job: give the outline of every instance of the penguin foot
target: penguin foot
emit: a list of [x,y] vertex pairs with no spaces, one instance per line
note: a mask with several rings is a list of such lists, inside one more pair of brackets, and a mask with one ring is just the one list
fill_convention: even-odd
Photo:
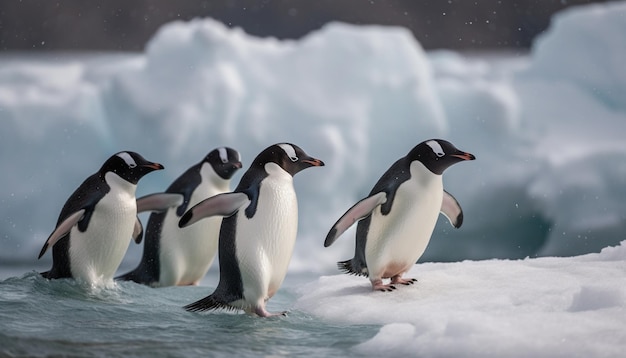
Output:
[[394,283],[387,284],[383,284],[381,279],[380,281],[372,282],[372,287],[374,291],[389,292],[396,290],[396,287],[392,284]]
[[256,307],[253,313],[260,317],[268,317],[283,316],[287,316],[288,311],[284,311],[279,313],[271,313],[264,309],[266,308],[262,307]]
[[401,278],[400,276],[394,276],[393,278],[392,276],[391,283],[394,284],[413,285],[416,281],[417,283],[417,279],[412,278],[408,279]]

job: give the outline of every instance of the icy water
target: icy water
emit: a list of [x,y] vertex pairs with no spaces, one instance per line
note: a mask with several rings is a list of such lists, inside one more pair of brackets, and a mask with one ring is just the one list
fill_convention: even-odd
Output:
[[226,357],[293,356],[340,356],[353,355],[352,347],[373,337],[381,326],[342,325],[326,322],[291,308],[300,293],[298,288],[317,277],[308,275],[289,276],[275,297],[270,300],[268,308],[272,313],[289,309],[288,316],[264,319],[226,312],[192,313],[182,310],[183,306],[211,293],[214,285],[212,276],[202,282],[211,282],[195,287],[151,288],[133,283],[123,282],[109,288],[93,288],[79,284],[72,280],[45,280],[34,271],[8,277],[5,269],[0,280],[0,356],[32,357],[43,356],[169,357],[182,356]]

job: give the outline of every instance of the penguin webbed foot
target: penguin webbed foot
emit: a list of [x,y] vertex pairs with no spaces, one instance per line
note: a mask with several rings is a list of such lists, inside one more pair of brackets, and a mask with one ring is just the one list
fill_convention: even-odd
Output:
[[396,290],[396,288],[393,283],[385,284],[383,284],[382,280],[375,280],[377,281],[372,281],[372,288],[374,291],[389,292]]
[[271,313],[267,311],[264,307],[258,307],[254,309],[254,314],[258,315],[257,316],[266,318],[271,317],[282,316],[286,317],[289,311],[285,311],[277,313]]
[[394,285],[388,284],[390,285],[383,285],[378,287],[374,287],[374,290],[384,292],[392,292],[397,289],[396,288]]
[[390,283],[395,284],[412,285],[418,281],[417,279],[413,278],[405,279],[399,276],[393,276]]

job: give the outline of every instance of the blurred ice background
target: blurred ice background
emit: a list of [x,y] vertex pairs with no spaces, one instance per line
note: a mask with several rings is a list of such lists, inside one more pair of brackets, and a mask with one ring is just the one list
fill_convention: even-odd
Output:
[[[335,261],[349,258],[353,249],[353,231],[348,232],[331,249],[321,246],[328,229],[347,208],[367,194],[382,172],[420,141],[433,137],[446,138],[479,159],[453,167],[443,175],[446,189],[458,198],[466,214],[463,228],[455,230],[441,219],[422,261],[578,255],[597,251],[626,239],[626,70],[626,3],[571,8],[556,15],[548,31],[535,41],[528,55],[486,54],[474,55],[445,50],[425,52],[408,30],[399,27],[361,26],[333,22],[299,40],[260,39],[210,19],[172,22],[160,28],[141,54],[0,56],[0,166],[3,170],[0,191],[0,263],[48,266],[50,254],[37,263],[36,254],[56,223],[57,216],[68,195],[112,153],[128,149],[164,164],[167,170],[149,175],[139,183],[138,196],[164,190],[174,178],[216,146],[228,145],[241,151],[245,169],[259,151],[276,142],[290,141],[327,163],[323,169],[297,174],[295,181],[301,210],[299,237],[291,267],[292,271],[335,272]],[[133,244],[123,264],[131,267],[138,261],[141,249]]]

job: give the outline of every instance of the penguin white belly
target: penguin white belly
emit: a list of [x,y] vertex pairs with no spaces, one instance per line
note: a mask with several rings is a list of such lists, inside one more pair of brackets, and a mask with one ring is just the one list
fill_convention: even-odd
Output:
[[[222,217],[212,217],[204,219],[193,225],[183,228],[178,227],[179,218],[176,214],[176,208],[169,208],[162,226],[160,241],[160,278],[159,282],[161,286],[184,285],[195,285],[202,279],[210,267],[215,257],[218,247],[218,238]],[[188,207],[192,207],[202,200],[223,192],[216,190],[199,186],[192,195]]]
[[86,231],[81,233],[75,225],[71,230],[69,250],[71,271],[74,278],[98,285],[111,281],[129,246],[136,218],[136,201],[135,194],[136,186],[122,179],[113,173],[107,173],[105,179],[110,188],[109,192],[96,204]]
[[373,212],[365,250],[367,266],[371,278],[388,278],[405,272],[413,266],[425,250],[429,242],[440,211],[443,198],[443,185],[441,176],[433,174],[419,162],[414,162],[411,166],[411,179],[401,184],[397,191],[390,213],[386,216],[382,215],[380,206]]
[[239,210],[237,221],[236,246],[236,252],[240,265],[244,299],[248,304],[259,305],[274,295],[284,280],[293,251],[297,233],[298,215],[297,201],[291,176],[277,166],[267,171],[271,174],[262,181],[258,201],[257,209],[253,218],[249,219],[245,216],[245,210]]
[[[160,262],[160,278],[159,282],[161,286],[184,285],[197,285],[206,274],[214,260],[218,247],[220,226],[222,221],[222,217],[213,217],[207,218],[193,225],[183,228],[178,227],[179,218],[176,214],[177,208],[170,208],[166,213],[161,231],[159,256]],[[209,163],[204,163],[200,170],[201,182],[192,193],[187,207],[191,208],[203,200],[228,191],[228,181],[220,178]]]

